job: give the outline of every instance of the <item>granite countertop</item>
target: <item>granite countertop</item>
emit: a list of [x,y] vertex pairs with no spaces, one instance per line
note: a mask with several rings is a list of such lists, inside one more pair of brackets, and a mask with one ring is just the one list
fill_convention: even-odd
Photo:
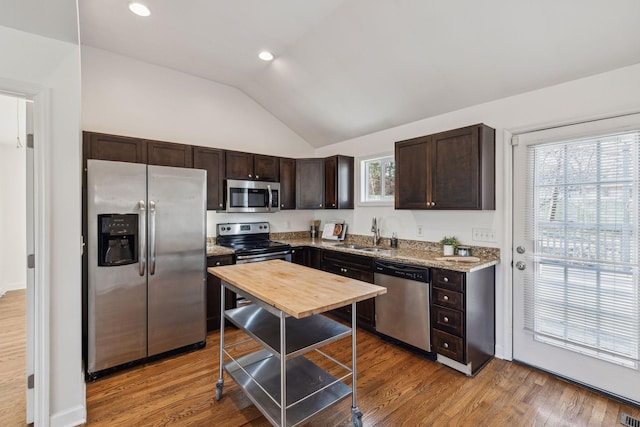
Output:
[[234,255],[234,250],[230,248],[208,243],[207,246],[206,251],[206,255],[209,256],[230,255]]
[[379,245],[375,247],[382,250],[382,252],[373,252],[347,248],[343,247],[336,247],[337,244],[346,243],[352,243],[361,244],[365,246],[372,247],[371,243],[355,242],[350,241],[342,242],[323,240],[318,238],[314,239],[308,238],[296,238],[292,239],[273,239],[277,241],[290,244],[292,247],[301,246],[315,247],[383,259],[445,269],[462,272],[471,272],[486,268],[498,264],[500,260],[498,249],[488,248],[484,250],[481,248],[475,248],[471,254],[481,260],[477,262],[449,261],[443,261],[435,259],[443,257],[441,250],[434,250],[425,248],[413,247],[404,247],[392,248],[387,245]]
[[[400,240],[398,248],[390,248],[388,238],[381,240],[381,244],[376,247],[382,252],[374,252],[335,246],[339,244],[355,244],[372,247],[370,236],[349,235],[345,241],[324,240],[320,238],[310,239],[307,232],[293,232],[291,233],[272,233],[271,239],[278,242],[287,243],[294,247],[308,246],[383,259],[445,269],[462,272],[472,272],[498,264],[500,260],[500,253],[499,248],[471,247],[472,256],[481,259],[477,262],[468,262],[452,260],[448,261],[437,260],[436,258],[442,258],[441,247],[436,243],[410,240]],[[207,247],[207,256],[233,255],[234,251],[226,247],[215,245],[215,238],[210,238]]]

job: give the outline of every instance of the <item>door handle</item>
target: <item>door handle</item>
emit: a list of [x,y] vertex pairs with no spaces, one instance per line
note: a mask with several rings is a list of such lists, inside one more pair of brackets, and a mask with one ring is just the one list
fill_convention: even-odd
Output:
[[525,248],[522,246],[518,246],[516,249],[517,253],[522,254],[526,253],[525,252]]
[[526,263],[522,261],[518,261],[517,263],[516,261],[516,268],[519,270],[525,270],[526,268]]
[[138,229],[139,240],[138,244],[139,256],[139,275],[144,277],[146,266],[146,211],[145,204],[144,200],[139,200],[139,214]]
[[149,201],[149,240],[150,252],[149,275],[155,275],[156,259],[156,210],[154,201]]
[[271,211],[272,204],[273,200],[272,190],[271,189],[271,185],[267,185],[268,195],[268,202],[267,211]]

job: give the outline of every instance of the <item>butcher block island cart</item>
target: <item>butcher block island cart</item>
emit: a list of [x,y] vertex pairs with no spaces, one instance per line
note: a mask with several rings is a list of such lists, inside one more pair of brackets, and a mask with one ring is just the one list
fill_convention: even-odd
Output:
[[[357,427],[362,425],[362,414],[357,406],[356,385],[356,303],[386,293],[386,288],[279,260],[231,265],[211,268],[207,271],[221,279],[221,309],[224,314],[221,318],[220,339],[220,376],[216,386],[216,401],[221,399],[225,372],[232,378],[272,424],[279,426],[292,426],[300,424],[315,414],[351,395],[353,424]],[[261,349],[248,354],[238,351],[246,346],[246,340],[231,344],[224,344],[224,322],[225,318],[243,330],[260,345]],[[351,335],[351,365],[337,360],[322,351],[321,347]],[[352,304],[352,322],[350,328],[320,313]],[[224,311],[225,287],[249,300],[253,303]],[[312,351],[345,373],[337,379],[304,355]],[[351,387],[345,382],[351,379]]]

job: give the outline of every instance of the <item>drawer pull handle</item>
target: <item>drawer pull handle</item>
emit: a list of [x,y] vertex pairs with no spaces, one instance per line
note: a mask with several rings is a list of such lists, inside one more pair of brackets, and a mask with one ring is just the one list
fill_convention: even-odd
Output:
[[448,323],[449,322],[449,318],[448,317],[444,317],[443,319],[445,323]]
[[444,295],[443,298],[444,301],[448,301],[449,299],[450,298],[446,295]]
[[444,282],[448,282],[449,281],[448,277],[444,277],[443,280]]
[[448,349],[449,348],[449,344],[445,342],[443,345],[444,348]]

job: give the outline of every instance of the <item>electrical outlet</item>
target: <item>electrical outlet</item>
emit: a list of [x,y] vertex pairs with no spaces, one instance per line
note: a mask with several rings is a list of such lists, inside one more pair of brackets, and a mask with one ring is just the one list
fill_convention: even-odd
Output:
[[423,234],[423,226],[421,225],[417,225],[417,234],[418,236],[422,236]]
[[490,229],[472,228],[472,237],[473,241],[486,242],[496,242],[495,230]]

